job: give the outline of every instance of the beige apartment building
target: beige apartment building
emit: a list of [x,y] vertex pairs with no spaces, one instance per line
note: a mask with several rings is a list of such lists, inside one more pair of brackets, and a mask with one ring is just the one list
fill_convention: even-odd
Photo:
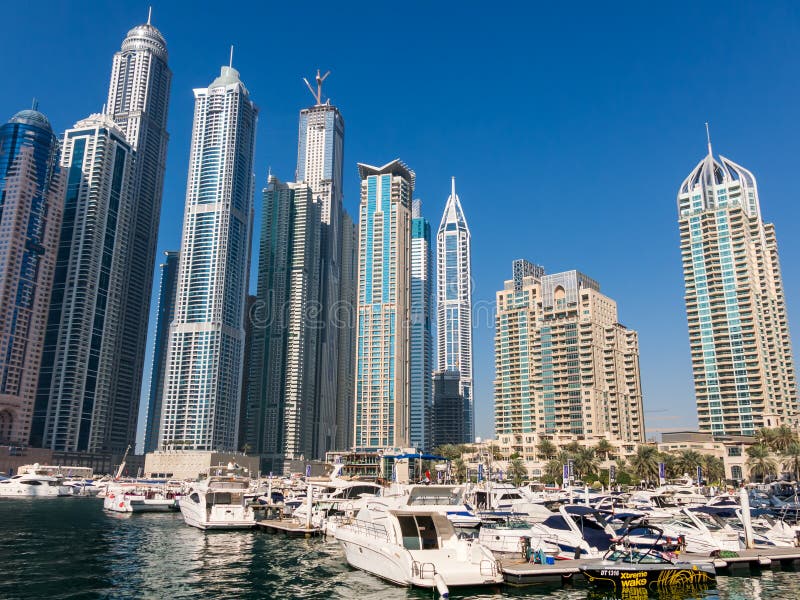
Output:
[[797,413],[797,386],[774,225],[762,222],[756,179],[748,170],[725,158],[713,159],[710,141],[707,154],[684,181],[678,195],[678,206],[686,305],[699,428],[715,435],[752,435],[760,428],[792,423],[792,416]]
[[499,440],[522,454],[539,437],[570,436],[577,440],[604,437],[625,442],[644,442],[644,428],[637,333],[619,323],[616,303],[600,292],[599,284],[577,270],[545,276],[543,268],[522,260],[514,261],[513,276],[497,294],[495,345],[496,376],[495,383],[495,432]]

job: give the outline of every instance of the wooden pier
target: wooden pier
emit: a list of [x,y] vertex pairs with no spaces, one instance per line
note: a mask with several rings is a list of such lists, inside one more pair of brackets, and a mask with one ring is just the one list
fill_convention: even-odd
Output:
[[281,533],[293,537],[304,537],[308,538],[321,534],[320,527],[313,527],[307,528],[304,523],[300,523],[290,519],[266,519],[257,522],[258,527],[270,533]]
[[[777,547],[742,550],[736,551],[738,556],[719,558],[708,554],[686,553],[679,555],[685,560],[713,562],[717,574],[732,575],[747,573],[757,573],[765,569],[788,570],[800,569],[800,548]],[[594,561],[590,559],[564,560],[555,561],[554,565],[527,563],[518,558],[505,558],[501,560],[502,569],[506,583],[512,585],[524,585],[540,583],[563,583],[584,579],[578,569],[585,563]]]

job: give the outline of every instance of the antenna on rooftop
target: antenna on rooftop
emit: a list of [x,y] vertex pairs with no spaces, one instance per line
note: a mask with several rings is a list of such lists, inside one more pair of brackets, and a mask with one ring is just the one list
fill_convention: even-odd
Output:
[[318,68],[315,80],[317,84],[317,88],[316,93],[308,80],[304,76],[303,80],[307,86],[312,95],[316,101],[316,105],[322,105],[321,97],[322,99],[322,84],[326,78],[330,75],[330,71],[326,71],[325,75],[320,76],[320,71]]
[[229,67],[232,68],[233,57],[234,51],[234,45],[231,45],[230,50],[230,54]]
[[709,123],[707,122],[706,121],[705,125],[707,136],[707,141],[708,151],[709,155],[712,155],[712,148],[710,134]]
[[32,104],[31,109],[35,111],[39,110],[38,109],[38,100],[35,96],[32,100]]
[[150,25],[151,23],[152,10],[152,6],[149,6],[148,9],[148,13],[147,24]]

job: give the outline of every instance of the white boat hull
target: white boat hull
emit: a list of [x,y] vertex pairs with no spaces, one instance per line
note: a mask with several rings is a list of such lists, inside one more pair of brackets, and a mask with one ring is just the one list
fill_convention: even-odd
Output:
[[184,497],[179,502],[180,509],[186,524],[203,530],[220,529],[249,529],[254,527],[256,523],[255,516],[251,508],[239,505],[214,505],[208,511],[204,504],[198,504],[189,499]]

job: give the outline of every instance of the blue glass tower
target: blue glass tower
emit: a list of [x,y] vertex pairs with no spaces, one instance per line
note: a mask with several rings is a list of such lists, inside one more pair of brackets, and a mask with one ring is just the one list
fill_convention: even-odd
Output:
[[433,260],[431,246],[431,229],[429,221],[421,216],[421,200],[414,200],[412,204],[411,261],[410,386],[410,441],[412,446],[421,449],[432,449],[432,369],[433,349],[432,326],[432,270]]
[[30,433],[44,337],[44,329],[51,290],[63,201],[63,183],[58,162],[60,145],[46,117],[36,110],[25,110],[18,113],[0,128],[0,444],[27,444]]

